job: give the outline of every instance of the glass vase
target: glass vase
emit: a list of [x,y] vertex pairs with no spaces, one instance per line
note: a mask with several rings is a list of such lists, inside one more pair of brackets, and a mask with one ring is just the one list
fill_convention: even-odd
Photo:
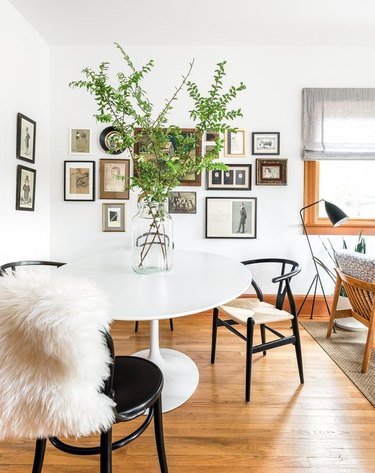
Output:
[[172,218],[166,210],[164,203],[150,202],[143,200],[138,203],[138,213],[132,218],[132,267],[135,272],[143,274],[149,274],[167,272],[171,270],[172,266],[173,237],[173,226]]

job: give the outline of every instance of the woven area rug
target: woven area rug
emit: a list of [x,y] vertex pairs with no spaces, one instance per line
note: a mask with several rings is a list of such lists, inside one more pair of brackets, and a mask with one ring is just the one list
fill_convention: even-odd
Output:
[[336,328],[336,333],[333,333],[330,339],[326,339],[327,322],[303,321],[299,321],[305,329],[317,342],[337,365],[357,387],[375,408],[375,349],[372,353],[369,369],[366,374],[362,374],[361,371],[365,342],[367,335],[367,331],[363,332],[351,332]]

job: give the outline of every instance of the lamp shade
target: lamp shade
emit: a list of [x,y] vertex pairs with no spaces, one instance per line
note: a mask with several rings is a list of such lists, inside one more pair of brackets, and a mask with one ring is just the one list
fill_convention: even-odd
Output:
[[334,227],[338,227],[339,226],[349,219],[348,215],[344,212],[337,206],[334,204],[327,201],[325,201],[325,209],[328,217],[330,221]]

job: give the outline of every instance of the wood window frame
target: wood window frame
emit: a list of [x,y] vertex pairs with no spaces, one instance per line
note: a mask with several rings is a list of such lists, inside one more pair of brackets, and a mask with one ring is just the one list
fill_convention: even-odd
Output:
[[[327,218],[319,218],[318,213],[318,204],[305,210],[304,215],[305,225],[309,235],[357,235],[362,230],[368,235],[375,235],[375,219],[350,219],[342,225],[334,228]],[[319,161],[304,161],[304,206],[320,200],[319,187],[320,168]]]

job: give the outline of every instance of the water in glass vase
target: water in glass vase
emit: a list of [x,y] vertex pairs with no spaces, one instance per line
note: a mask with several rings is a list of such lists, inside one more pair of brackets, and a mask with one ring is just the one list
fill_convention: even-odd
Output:
[[172,218],[166,210],[164,203],[150,202],[143,200],[138,204],[138,213],[132,218],[132,266],[134,271],[143,274],[150,274],[170,271],[172,267],[173,237]]

